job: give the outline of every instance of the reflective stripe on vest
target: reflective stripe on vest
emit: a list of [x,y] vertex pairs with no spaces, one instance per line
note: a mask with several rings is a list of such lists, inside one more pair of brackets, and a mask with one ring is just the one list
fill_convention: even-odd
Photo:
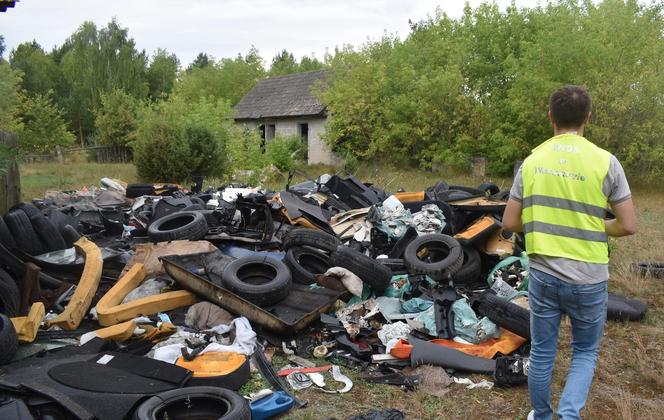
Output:
[[523,187],[523,202],[522,219],[524,226],[527,253],[566,258],[595,263],[608,263],[608,237],[605,231],[604,220],[608,201],[602,190],[602,184],[608,172],[611,155],[582,137],[571,134],[565,134],[551,138],[535,149],[524,162],[522,169]]

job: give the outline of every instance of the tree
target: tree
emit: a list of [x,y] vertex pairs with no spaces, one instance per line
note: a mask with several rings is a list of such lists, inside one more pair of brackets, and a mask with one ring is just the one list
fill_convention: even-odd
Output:
[[100,98],[101,105],[96,114],[95,122],[96,130],[96,137],[100,145],[109,146],[124,147],[129,146],[129,144],[137,127],[138,100],[130,95],[119,89],[115,89],[108,93],[102,93]]
[[286,50],[282,50],[282,51],[273,57],[272,63],[269,72],[269,76],[277,76],[290,74],[299,72],[299,66],[297,62],[294,57],[294,55]]
[[193,102],[203,98],[225,99],[232,105],[236,104],[255,84],[265,76],[262,60],[256,49],[252,48],[245,56],[239,55],[234,58],[226,58],[202,68],[195,67],[188,73],[183,73],[175,89],[175,94]]
[[34,96],[29,96],[23,95],[19,107],[19,111],[21,118],[22,127],[19,133],[19,140],[21,151],[29,153],[52,153],[56,145],[66,147],[71,146],[74,142],[75,136],[67,130],[66,124],[63,118],[63,112],[53,103],[51,91],[45,95],[38,94]]
[[93,133],[95,111],[100,105],[100,96],[102,92],[109,92],[118,87],[135,98],[144,99],[148,93],[148,85],[146,77],[147,58],[145,52],[136,50],[134,40],[128,37],[127,29],[121,27],[114,18],[107,26],[99,30],[93,22],[84,22],[79,28],[54,55],[61,56],[61,66],[68,93],[63,99],[62,104],[73,127],[79,134],[79,139],[83,145],[86,135]]
[[188,66],[187,71],[189,74],[194,68],[198,68],[201,69],[207,67],[212,62],[213,62],[206,53],[200,52],[192,63]]
[[301,72],[317,70],[324,68],[325,64],[321,62],[313,55],[310,57],[306,55],[301,58],[299,65],[299,71]]
[[42,48],[35,40],[20,44],[10,53],[10,63],[13,69],[19,70],[23,73],[22,84],[22,88],[31,95],[39,94],[44,95],[49,91],[58,89],[59,83],[62,75],[58,66],[51,55],[46,54]]
[[8,63],[0,61],[0,111],[0,130],[13,132],[20,128],[20,121],[18,117],[20,100],[19,91],[21,80],[20,72],[11,69]]
[[149,87],[150,97],[155,100],[163,96],[168,96],[173,90],[179,67],[179,61],[175,54],[169,54],[165,49],[158,49],[152,59],[147,71],[147,78]]
[[0,35],[0,61],[4,60],[3,59],[2,57],[5,49],[6,48],[3,35]]

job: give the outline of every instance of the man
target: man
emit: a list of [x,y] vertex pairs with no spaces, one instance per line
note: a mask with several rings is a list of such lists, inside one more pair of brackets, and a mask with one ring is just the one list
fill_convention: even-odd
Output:
[[[548,116],[553,126],[554,136],[534,149],[518,171],[503,218],[503,229],[516,232],[525,232],[526,251],[530,258],[529,299],[531,314],[531,351],[528,381],[532,409],[529,418],[548,420],[552,418],[550,390],[560,322],[562,313],[568,314],[572,327],[572,362],[558,408],[558,415],[563,419],[578,419],[586,401],[594,372],[606,317],[608,269],[608,236],[620,237],[633,234],[636,230],[635,213],[628,184],[623,169],[615,157],[582,137],[591,115],[591,97],[584,86],[565,86],[551,95]],[[615,219],[605,220],[607,203],[615,213]]]

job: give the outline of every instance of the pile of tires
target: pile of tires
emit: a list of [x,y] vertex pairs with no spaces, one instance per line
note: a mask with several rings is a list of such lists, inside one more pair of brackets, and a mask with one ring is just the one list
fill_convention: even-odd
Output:
[[0,220],[0,244],[11,250],[17,250],[30,255],[37,255],[70,247],[81,237],[70,225],[60,225],[45,216],[37,207],[30,203],[20,203],[12,208]]
[[308,285],[316,282],[315,275],[325,273],[328,269],[332,267],[331,255],[341,244],[338,238],[327,233],[308,229],[293,229],[283,238],[282,247],[286,253],[284,260],[292,275],[293,282]]

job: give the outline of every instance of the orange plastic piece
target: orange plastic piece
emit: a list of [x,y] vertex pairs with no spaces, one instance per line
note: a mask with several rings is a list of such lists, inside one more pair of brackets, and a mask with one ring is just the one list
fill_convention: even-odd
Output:
[[390,354],[395,357],[401,359],[406,359],[410,358],[410,354],[413,348],[407,341],[403,339],[399,339],[395,346],[390,350]]
[[35,339],[40,325],[45,315],[45,308],[42,302],[33,303],[27,316],[10,318],[11,321],[15,329],[20,343],[32,343]]
[[103,262],[100,249],[95,244],[84,237],[75,242],[74,246],[85,255],[85,263],[82,275],[80,280],[69,303],[66,307],[64,311],[55,318],[47,322],[48,327],[55,325],[68,330],[73,330],[77,328],[86,314],[91,304],[98,287],[100,280],[103,266]]
[[240,368],[246,361],[246,356],[242,354],[233,352],[208,352],[197,356],[193,361],[188,361],[181,357],[176,360],[176,365],[180,366],[193,372],[193,377],[203,377],[222,376],[230,374]]
[[107,327],[94,331],[95,335],[100,338],[107,340],[111,340],[119,342],[123,342],[127,340],[132,337],[134,332],[136,328],[136,322],[133,320]]
[[402,192],[394,193],[394,195],[399,201],[403,203],[412,202],[417,202],[426,200],[425,191],[420,191],[418,192]]
[[144,281],[146,274],[143,264],[137,263],[103,296],[97,304],[96,309],[100,325],[108,326],[140,316],[153,314],[191,305],[197,302],[196,296],[190,292],[185,290],[172,291],[142,298],[124,304],[120,304],[128,293],[137,287]]
[[[447,339],[434,339],[429,341],[432,343],[452,348],[473,356],[491,359],[498,353],[506,355],[512,353],[522,345],[527,342],[527,340],[507,330],[501,328],[501,336],[497,339],[490,339],[478,344],[463,344]],[[390,350],[390,354],[395,357],[402,359],[409,359],[413,347],[405,340],[401,340]]]
[[458,233],[454,237],[457,239],[461,239],[470,240],[475,237],[488,231],[498,229],[499,225],[493,217],[489,216],[483,216],[476,220],[463,231]]

